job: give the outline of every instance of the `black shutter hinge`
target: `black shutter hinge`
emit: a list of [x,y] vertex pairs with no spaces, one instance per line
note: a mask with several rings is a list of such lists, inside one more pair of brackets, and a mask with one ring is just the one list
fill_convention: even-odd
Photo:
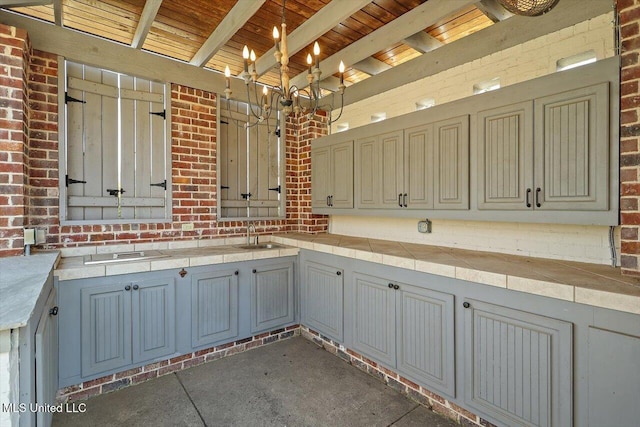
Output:
[[220,188],[223,189],[228,189],[231,187],[222,185],[221,186]]
[[69,92],[65,92],[65,104],[69,103],[70,102],[82,103],[84,104],[87,102],[83,100],[82,100],[72,97],[67,93]]
[[274,133],[276,135],[274,136],[280,137],[281,135],[281,129],[279,128],[277,128]]
[[268,188],[269,191],[276,191],[277,193],[281,193],[281,185],[277,185],[279,186],[272,188]]
[[79,183],[84,184],[87,182],[83,180],[78,180],[70,178],[69,177],[68,175],[65,175],[65,179],[66,187],[67,187],[71,184],[77,184]]
[[163,188],[166,192],[167,187],[167,183],[166,179],[162,182],[158,183],[154,183],[150,184],[150,186],[154,186]]
[[107,192],[112,196],[118,197],[118,194],[122,194],[126,191],[125,190],[121,188],[122,189],[106,189]]
[[223,124],[229,124],[229,122],[227,121],[221,120],[220,123]]
[[161,111],[163,112],[151,112],[148,114],[152,115],[156,115],[161,117],[166,120],[166,110]]
[[241,193],[242,198],[246,200],[250,198],[253,195],[250,193]]

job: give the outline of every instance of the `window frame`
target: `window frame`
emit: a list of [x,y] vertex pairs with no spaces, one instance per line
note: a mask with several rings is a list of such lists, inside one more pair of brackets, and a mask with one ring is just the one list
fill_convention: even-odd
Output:
[[[173,222],[172,203],[172,160],[171,156],[172,144],[171,121],[171,84],[143,76],[135,76],[102,67],[96,67],[79,61],[69,60],[62,56],[58,56],[58,156],[59,164],[58,168],[59,178],[59,217],[60,225],[100,225],[169,223]],[[68,120],[66,97],[68,89],[67,66],[68,62],[126,76],[148,80],[164,86],[163,96],[165,117],[164,122],[164,139],[163,143],[164,153],[164,173],[166,181],[166,188],[164,194],[163,218],[152,218],[80,219],[68,219],[69,211],[69,202],[66,179],[68,172],[67,152],[68,146],[67,120]],[[121,159],[115,159],[117,165]],[[119,101],[122,95],[118,92]]]

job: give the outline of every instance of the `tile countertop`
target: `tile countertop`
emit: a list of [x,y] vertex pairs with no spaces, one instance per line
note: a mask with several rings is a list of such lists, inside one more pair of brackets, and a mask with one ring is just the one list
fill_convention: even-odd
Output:
[[[177,268],[184,268],[215,264],[298,255],[298,247],[285,247],[269,249],[244,249],[237,247],[246,243],[245,238],[215,239],[165,242],[123,245],[113,245],[85,247],[62,249],[63,258],[54,272],[59,281],[163,270]],[[135,251],[156,250],[169,257],[134,261],[89,265],[84,265],[83,256],[93,254]],[[267,243],[269,236],[261,236],[261,243]]]
[[58,251],[33,254],[29,256],[19,256],[0,258],[0,330],[5,330],[19,328],[25,326],[31,317],[46,282],[60,255]]
[[545,259],[451,248],[327,234],[312,235],[291,233],[271,236],[271,240],[276,243],[404,268],[538,295],[626,312],[640,314],[640,278],[622,275],[620,269],[604,265]]

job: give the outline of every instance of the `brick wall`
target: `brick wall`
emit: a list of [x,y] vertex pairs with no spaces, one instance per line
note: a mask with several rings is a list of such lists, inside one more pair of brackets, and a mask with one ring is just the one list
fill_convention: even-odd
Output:
[[28,66],[30,58],[30,45],[26,31],[6,26],[0,25],[0,74],[0,256],[18,255],[23,252],[22,228],[27,222],[28,198],[28,159],[29,155],[28,144],[29,122],[28,87]]
[[[174,84],[171,89],[172,107],[171,140],[173,194],[172,219],[171,223],[59,225],[58,114],[58,61],[56,55],[30,50],[26,32],[0,25],[0,38],[3,57],[0,79],[0,95],[2,106],[0,141],[0,256],[18,255],[23,253],[22,226],[27,225],[46,229],[48,248],[91,245],[120,244],[237,236],[245,234],[246,221],[217,221],[216,166],[216,95],[201,90]],[[326,117],[319,115],[312,118],[304,116],[290,118],[286,138],[286,168],[287,198],[286,219],[255,221],[257,232],[264,234],[289,231],[310,232],[327,231],[327,218],[312,215],[310,204],[310,142],[326,130]],[[182,231],[183,223],[194,223],[194,231]]]
[[620,27],[621,51],[621,84],[620,149],[621,153],[620,162],[620,194],[621,226],[621,264],[623,273],[631,275],[640,275],[640,243],[639,239],[640,213],[638,202],[640,194],[640,150],[639,146],[640,128],[639,112],[640,104],[640,91],[639,87],[640,73],[640,2],[636,0],[616,0]]

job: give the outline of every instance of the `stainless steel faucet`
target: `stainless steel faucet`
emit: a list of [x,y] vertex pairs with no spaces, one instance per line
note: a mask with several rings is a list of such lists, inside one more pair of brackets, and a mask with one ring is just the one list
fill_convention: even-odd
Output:
[[[251,245],[251,232],[256,233],[256,232],[256,228],[254,223],[252,222],[248,222],[247,227],[247,245]],[[258,238],[257,233],[256,235],[255,242],[256,246],[258,243]]]

